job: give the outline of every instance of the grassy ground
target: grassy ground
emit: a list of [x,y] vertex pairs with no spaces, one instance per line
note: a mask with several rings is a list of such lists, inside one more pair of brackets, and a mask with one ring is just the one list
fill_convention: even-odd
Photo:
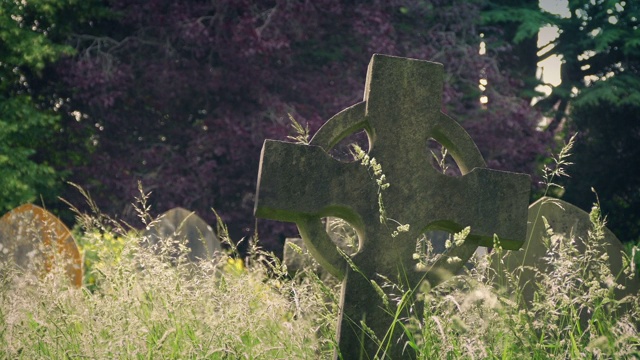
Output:
[[58,268],[42,278],[20,272],[5,265],[0,272],[0,359],[63,359],[67,358],[120,359],[202,358],[217,359],[298,359],[327,358],[333,350],[335,307],[326,302],[326,293],[336,293],[316,278],[309,276],[292,279],[284,276],[283,268],[268,255],[256,250],[244,261],[231,251],[216,259],[193,264],[186,261],[186,249],[178,246],[170,239],[155,248],[143,245],[145,238],[120,226],[117,222],[101,216],[92,217],[84,216],[80,220],[86,227],[77,231],[77,240],[84,252],[85,268],[84,286],[79,289],[70,286],[64,272]]
[[[144,245],[147,239],[118,222],[101,215],[79,215],[81,227],[76,230],[76,237],[84,253],[85,267],[84,287],[77,289],[70,285],[62,270],[55,270],[43,277],[21,272],[7,265],[0,267],[0,359],[165,359],[331,359],[335,347],[338,286],[335,282],[323,282],[310,270],[290,278],[277,259],[253,247],[247,259],[239,259],[229,241],[230,251],[216,259],[192,264],[186,261],[186,249],[168,238],[156,248]],[[598,256],[603,223],[597,208],[592,217],[593,224],[586,253],[576,256],[572,239],[555,236],[550,228],[546,260],[554,267],[551,273],[537,275],[540,288],[532,304],[523,306],[517,290],[501,287],[488,257],[478,262],[469,270],[434,289],[417,288],[424,312],[400,320],[411,333],[407,345],[417,350],[420,359],[623,359],[640,358],[640,296],[636,294],[619,301],[612,298],[616,274],[610,274]],[[147,214],[146,195],[138,199],[140,216],[150,227],[155,223]],[[561,155],[546,181],[550,185],[563,166]],[[633,261],[628,261],[623,276],[633,276],[638,272]],[[509,283],[517,284],[519,274],[508,274]],[[223,225],[219,223],[218,235],[227,242]],[[587,321],[581,320],[581,314],[589,314]]]
[[[0,358],[14,359],[65,358],[137,358],[282,359],[308,359],[331,358],[335,343],[336,298],[340,288],[323,282],[310,272],[289,278],[277,260],[255,249],[245,261],[235,258],[233,252],[216,260],[190,264],[182,253],[175,261],[175,243],[165,242],[159,251],[141,245],[142,237],[100,225],[86,228],[78,239],[85,252],[85,286],[80,289],[70,287],[62,271],[55,271],[44,277],[29,276],[4,266],[0,286]],[[556,264],[554,276],[543,278],[541,290],[533,306],[525,309],[516,305],[517,297],[505,291],[492,280],[494,275],[486,262],[479,262],[473,269],[438,288],[422,293],[419,301],[424,301],[424,314],[403,321],[414,335],[409,345],[416,346],[422,359],[542,359],[629,358],[640,357],[640,338],[637,327],[640,311],[638,296],[626,299],[632,309],[622,315],[615,313],[619,303],[613,301],[610,285],[597,279],[610,274],[592,273],[593,279],[581,279],[585,265],[595,259],[572,257],[570,239],[556,239],[555,246],[550,246],[548,258]],[[588,324],[580,323],[580,311],[589,311],[592,315]],[[591,244],[599,247],[596,237]],[[90,224],[101,224],[95,218]]]

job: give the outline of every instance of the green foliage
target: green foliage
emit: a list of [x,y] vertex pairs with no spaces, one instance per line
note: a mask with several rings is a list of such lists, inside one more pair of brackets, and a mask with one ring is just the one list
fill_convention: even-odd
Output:
[[42,98],[35,94],[33,86],[42,76],[46,66],[62,56],[73,53],[72,47],[54,41],[49,37],[56,24],[51,21],[61,9],[68,6],[65,1],[21,1],[7,0],[0,3],[0,213],[23,203],[35,201],[42,195],[51,199],[56,186],[60,184],[59,176],[43,154],[43,147],[59,130],[59,116],[52,109],[43,107]]
[[629,272],[635,276],[640,276],[640,241],[636,242],[638,243],[633,243],[629,242],[625,244],[625,251],[628,256],[628,263],[630,271]]
[[554,23],[557,16],[541,11],[537,8],[499,6],[486,11],[482,15],[482,20],[484,24],[498,24],[518,21],[519,25],[512,41],[517,44],[528,38],[537,36],[539,29],[544,26]]
[[123,251],[127,243],[132,243],[137,240],[131,236],[127,237],[119,236],[113,232],[105,232],[96,229],[83,233],[79,233],[79,231],[73,231],[77,234],[76,238],[79,246],[83,251],[84,273],[84,277],[83,282],[87,289],[93,292],[97,290],[102,282],[106,281],[103,275],[102,269],[106,267],[118,266],[122,260]]
[[38,163],[33,160],[39,140],[47,136],[46,132],[54,131],[58,117],[53,114],[40,111],[34,107],[29,96],[23,95],[7,98],[0,95],[0,212],[7,211],[21,204],[37,200],[40,194],[48,193],[55,188],[57,181],[55,169],[45,163]]
[[616,107],[631,106],[640,104],[640,77],[629,74],[623,73],[608,79],[597,82],[590,87],[588,91],[583,92],[573,103],[576,107],[591,107],[598,106],[615,108]]
[[[5,0],[0,7],[0,50],[1,62],[0,66],[1,76],[5,79],[19,76],[15,70],[16,66],[21,71],[27,69],[39,72],[43,70],[47,64],[57,59],[63,54],[72,54],[72,49],[67,45],[54,43],[47,36],[48,29],[43,27],[43,18],[55,16],[55,8],[65,3],[63,1],[34,1],[24,2],[13,0]],[[11,82],[3,82],[3,87],[15,85]]]
[[[500,26],[517,23],[518,33],[504,32],[504,39],[507,43],[528,37],[536,51],[509,64],[511,71],[517,71],[523,65],[535,71],[538,62],[554,55],[562,58],[561,84],[553,88],[550,95],[539,99],[535,106],[550,119],[545,131],[562,139],[572,132],[580,133],[575,151],[576,172],[574,177],[561,181],[566,189],[565,199],[588,211],[591,205],[589,201],[592,185],[603,196],[603,211],[612,215],[611,230],[624,241],[635,241],[640,238],[639,201],[637,180],[640,176],[640,167],[636,166],[640,145],[640,133],[638,129],[638,106],[640,99],[640,2],[612,0],[603,1],[577,0],[568,1],[568,13],[566,17],[550,14],[538,8],[538,2],[492,0],[484,15],[485,24]],[[556,26],[560,36],[538,49],[535,41],[537,29],[545,25]],[[535,90],[536,82],[529,82],[529,93]]]
[[[557,55],[563,58],[562,84],[554,88],[551,95],[536,105],[544,111],[554,111],[556,116],[552,130],[556,129],[559,121],[565,118],[566,106],[557,107],[557,101],[567,102],[572,101],[574,105],[579,103],[583,97],[587,98],[585,102],[592,103],[602,97],[608,97],[611,101],[614,97],[637,99],[640,89],[637,85],[620,88],[621,83],[637,82],[638,60],[640,53],[639,30],[640,20],[640,6],[637,2],[621,1],[601,1],[575,0],[569,2],[569,17],[564,17],[546,12],[525,2],[521,2],[490,6],[483,15],[484,23],[497,25],[514,22],[518,23],[518,30],[512,38],[505,40],[519,42],[528,38],[535,38],[539,29],[545,26],[556,26],[561,34],[548,45],[543,43],[538,56],[538,61],[553,55]],[[609,81],[614,77],[630,77],[619,81]],[[620,94],[607,95],[608,91]],[[528,66],[536,66],[535,62]],[[520,62],[527,61],[519,58]]]
[[[638,190],[640,186],[640,162],[637,161],[640,154],[640,106],[631,104],[626,97],[618,96],[627,89],[621,84],[616,90],[610,89],[614,95],[606,93],[606,87],[600,88],[603,95],[592,102],[582,102],[574,108],[571,115],[575,127],[580,131],[574,152],[574,164],[571,171],[572,177],[562,182],[566,189],[564,199],[587,210],[591,205],[589,200],[593,187],[599,194],[603,211],[609,217],[609,227],[621,241],[635,243],[640,239],[640,194]],[[620,81],[624,78],[617,76],[607,81]],[[588,100],[586,96],[580,101]]]
[[68,168],[69,164],[78,154],[68,152],[68,144],[74,140],[64,136],[61,124],[65,100],[56,87],[55,72],[50,68],[57,60],[76,52],[67,42],[70,34],[80,26],[105,16],[105,12],[97,0],[2,0],[0,4],[0,213],[21,204],[42,199],[48,203],[55,201],[67,171],[59,168]]

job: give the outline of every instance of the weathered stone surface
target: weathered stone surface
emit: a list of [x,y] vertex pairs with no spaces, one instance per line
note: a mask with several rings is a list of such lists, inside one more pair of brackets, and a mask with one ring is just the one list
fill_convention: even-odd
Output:
[[160,221],[150,228],[144,231],[143,235],[148,237],[150,242],[154,244],[163,239],[171,238],[185,244],[189,249],[188,259],[193,262],[204,259],[212,259],[216,252],[221,252],[221,247],[220,242],[211,227],[204,220],[194,213],[183,208],[178,207],[170,210],[160,216]]
[[55,264],[64,266],[72,284],[79,288],[82,284],[83,272],[82,258],[77,245],[68,228],[55,216],[43,208],[30,204],[25,204],[14,209],[0,218],[0,261],[10,261],[24,270],[31,270],[49,272]]
[[[478,245],[492,246],[494,233],[499,236],[505,248],[518,249],[526,234],[526,215],[530,185],[529,176],[486,169],[484,160],[468,134],[453,120],[440,111],[443,82],[443,66],[437,63],[379,55],[374,55],[368,69],[364,101],[342,111],[329,120],[312,139],[310,146],[266,140],[262,149],[255,216],[296,223],[307,249],[326,270],[343,281],[342,299],[338,336],[341,355],[346,359],[377,356],[395,359],[416,357],[410,348],[405,349],[402,331],[398,325],[390,332],[396,305],[391,301],[387,307],[371,281],[382,285],[384,277],[407,288],[415,288],[425,277],[435,286],[446,272],[456,272],[474,252]],[[378,185],[361,163],[346,163],[335,160],[328,153],[331,148],[348,135],[363,129],[367,132],[370,142],[369,155],[380,163],[390,187],[383,191],[386,214],[400,223],[411,225],[410,230],[392,239],[391,234],[395,227],[393,221],[379,222]],[[471,226],[471,234],[465,243],[449,252],[447,256],[460,258],[461,262],[450,262],[443,256],[428,273],[418,271],[413,255],[417,238],[429,229],[457,232],[466,226]],[[359,244],[357,252],[347,255],[358,271],[353,271],[327,234],[320,219],[329,216],[339,217],[347,221],[358,232]],[[462,178],[450,177],[437,172],[430,164],[426,148],[428,139],[434,139],[447,148],[463,173]],[[379,351],[378,345],[364,334],[360,324],[363,320],[379,339],[391,345],[389,349]],[[400,309],[402,318],[408,309]]]
[[[287,238],[285,241],[283,255],[283,262],[287,267],[289,273],[292,277],[297,273],[305,270],[315,272],[321,280],[327,280],[331,275],[316,262],[306,247],[302,238]],[[325,225],[326,231],[333,243],[347,253],[353,253],[358,241],[357,234],[354,229],[341,219],[332,217],[325,218]]]
[[[321,279],[325,281],[332,276],[316,262],[307,249],[302,238],[286,238],[285,241],[283,255],[283,262],[287,267],[288,273],[293,276],[302,271],[313,271]],[[347,253],[352,253],[357,244],[357,235],[354,229],[350,227],[345,228],[345,222],[338,218],[330,217],[326,219],[326,231],[330,238],[337,246]],[[433,253],[437,254],[441,254],[446,251],[445,244],[446,240],[451,240],[452,236],[447,232],[435,230],[430,230],[425,233],[426,237],[431,241],[433,248]],[[478,258],[484,258],[487,254],[486,248],[479,246],[475,253]]]
[[[549,274],[555,267],[543,259],[547,253],[547,248],[544,244],[544,239],[549,238],[544,224],[543,217],[547,220],[555,236],[561,236],[575,240],[575,246],[579,254],[584,254],[586,248],[585,241],[589,239],[588,234],[592,226],[588,213],[573,205],[564,201],[548,197],[544,197],[530,205],[528,215],[527,240],[520,250],[509,251],[501,255],[503,263],[498,262],[498,254],[492,253],[492,265],[498,276],[497,281],[512,287],[514,293],[520,292],[524,301],[524,306],[528,306],[533,302],[535,292],[538,288],[536,282],[536,272]],[[636,278],[630,279],[622,273],[623,269],[622,255],[624,248],[619,240],[609,229],[605,227],[602,242],[604,250],[600,255],[600,259],[609,269],[614,276],[618,276],[617,283],[625,286],[624,290],[615,289],[615,298],[619,300],[628,295],[640,293],[640,281]],[[523,267],[520,277],[519,284],[507,284],[504,274],[508,272],[513,273],[518,267]],[[589,314],[583,313],[583,323]]]

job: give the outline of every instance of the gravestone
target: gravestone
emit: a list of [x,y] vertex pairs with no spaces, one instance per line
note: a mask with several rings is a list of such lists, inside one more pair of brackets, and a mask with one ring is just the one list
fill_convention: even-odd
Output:
[[9,261],[23,269],[28,271],[32,269],[37,271],[48,272],[56,265],[64,266],[72,284],[79,288],[82,284],[83,274],[83,266],[81,254],[75,241],[68,228],[55,216],[43,208],[30,204],[20,206],[5,214],[0,220],[0,261]]
[[[585,253],[586,247],[585,242],[589,239],[588,234],[592,226],[589,214],[577,207],[564,201],[548,197],[544,197],[529,206],[527,234],[526,241],[521,249],[508,251],[501,255],[493,253],[491,262],[501,284],[506,284],[511,287],[513,293],[516,288],[521,293],[524,306],[529,306],[534,299],[534,295],[538,287],[536,283],[536,272],[549,274],[555,267],[543,258],[547,255],[547,248],[544,243],[545,238],[549,239],[543,218],[546,219],[555,236],[560,236],[574,240],[577,255]],[[630,279],[623,273],[623,266],[622,255],[624,248],[621,242],[609,229],[605,227],[599,255],[601,263],[606,265],[616,279],[616,284],[624,285],[625,289],[614,289],[614,296],[618,301],[628,295],[636,295],[640,293],[640,282],[637,277]],[[505,276],[507,272],[513,273],[518,267],[522,267],[518,284],[511,284],[507,282]],[[588,314],[584,312],[580,314],[584,325],[588,319]],[[502,263],[498,262],[499,256],[503,259]]]
[[191,262],[195,262],[199,260],[214,258],[216,252],[221,252],[221,246],[219,241],[212,228],[201,218],[193,212],[191,212],[183,208],[178,207],[170,210],[161,215],[158,222],[144,231],[142,235],[148,237],[150,243],[156,245],[162,240],[171,239],[183,244],[189,249],[188,258]]
[[[479,246],[492,246],[495,233],[499,236],[503,247],[517,250],[524,240],[530,181],[527,175],[485,169],[485,162],[469,135],[452,119],[440,111],[443,82],[443,66],[436,63],[374,54],[369,65],[365,88],[364,101],[344,110],[328,120],[307,145],[267,140],[263,145],[259,173],[255,214],[259,217],[296,223],[307,248],[324,269],[343,281],[337,334],[340,354],[344,359],[369,358],[413,358],[417,355],[407,346],[400,326],[392,326],[395,319],[409,316],[407,307],[398,309],[392,295],[393,288],[382,286],[388,280],[408,289],[415,289],[424,278],[435,286],[445,278],[445,274],[458,271]],[[459,231],[467,226],[471,226],[471,233],[463,244],[452,249],[425,272],[413,258],[417,239],[427,230]],[[365,129],[370,143],[368,156],[377,160],[390,186],[383,191],[367,169],[358,162],[341,162],[328,155],[331,148],[350,134]],[[338,217],[348,222],[357,232],[359,241],[357,251],[342,255],[327,234],[320,219],[329,216]],[[462,177],[447,176],[433,169],[426,147],[429,139],[434,139],[447,148],[461,170]],[[391,220],[380,222],[379,193],[383,193],[384,209]],[[410,225],[409,229],[392,238],[395,222]]]
[[325,278],[322,269],[315,266],[312,256],[308,252],[302,238],[286,238],[285,241],[283,251],[283,264],[286,265],[288,273],[292,276],[306,269],[316,272],[320,278]]
[[[288,273],[292,276],[304,270],[309,270],[315,272],[321,280],[327,280],[331,275],[316,262],[306,247],[302,238],[286,238],[283,251],[283,262],[287,267]],[[351,253],[357,245],[357,235],[354,229],[341,219],[333,217],[328,217],[324,219],[326,231],[333,243],[347,253]]]
[[[318,264],[313,258],[306,247],[302,238],[286,238],[283,253],[283,262],[286,266],[290,276],[294,276],[298,273],[305,271],[313,271],[321,280],[326,281],[331,275]],[[345,222],[338,218],[330,217],[326,219],[326,231],[332,241],[345,252],[352,252],[353,247],[357,246],[357,235],[354,229],[349,226]],[[441,231],[429,231],[424,234],[432,244],[434,254],[440,254],[446,251],[445,244],[447,240],[451,241],[451,234]],[[479,247],[476,251],[475,255],[479,258],[484,258],[487,253],[485,248]]]

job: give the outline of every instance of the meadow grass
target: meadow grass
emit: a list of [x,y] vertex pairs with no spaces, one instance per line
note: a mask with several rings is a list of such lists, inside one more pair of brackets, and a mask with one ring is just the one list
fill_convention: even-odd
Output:
[[[310,269],[291,276],[276,257],[259,249],[252,239],[248,256],[240,258],[222,223],[218,224],[218,235],[229,250],[215,259],[191,263],[187,261],[188,249],[169,237],[156,248],[146,245],[147,239],[126,224],[102,215],[89,199],[94,215],[78,213],[79,227],[73,230],[84,255],[85,271],[84,286],[78,289],[71,286],[62,269],[56,269],[43,277],[3,264],[0,269],[0,359],[56,359],[77,358],[112,359],[330,359],[336,346],[337,305],[340,288],[336,281],[323,281]],[[475,260],[465,271],[433,289],[425,285],[398,295],[399,308],[414,307],[406,299],[416,299],[424,310],[412,317],[398,317],[397,324],[408,333],[407,346],[416,349],[419,359],[623,359],[640,358],[640,297],[636,294],[619,301],[612,296],[616,276],[638,276],[633,259],[627,262],[623,274],[612,274],[601,265],[602,232],[605,222],[596,203],[591,218],[593,224],[583,254],[577,255],[574,239],[556,235],[548,228],[548,250],[545,259],[551,266],[551,272],[535,274],[540,286],[532,303],[525,305],[517,289],[503,285],[518,284],[520,273],[498,274],[491,262],[501,262],[501,250],[496,248],[496,255]],[[149,216],[148,197],[142,191],[136,207],[145,225],[151,227],[158,221]],[[560,157],[547,180],[550,185],[555,175],[561,174],[564,158]],[[580,313],[590,313],[587,321],[582,320]]]
[[[312,359],[331,358],[335,343],[336,302],[339,287],[323,282],[311,271],[288,277],[285,269],[275,257],[255,249],[242,261],[232,251],[221,255],[218,259],[192,264],[186,261],[186,253],[179,256],[140,245],[144,239],[137,233],[120,229],[106,230],[102,225],[85,228],[78,240],[84,250],[87,271],[84,288],[71,287],[63,271],[54,271],[42,278],[3,265],[0,287],[0,358],[15,359],[68,358],[131,358],[286,359]],[[640,310],[638,295],[625,299],[627,310],[622,315],[617,311],[621,304],[613,299],[611,285],[605,268],[594,266],[602,220],[594,216],[595,223],[585,256],[576,257],[572,240],[556,237],[549,243],[548,260],[555,266],[552,273],[540,276],[540,289],[531,307],[518,306],[518,296],[498,285],[488,257],[435,289],[416,291],[425,311],[417,317],[399,320],[411,333],[410,346],[415,347],[421,359],[538,359],[640,358],[640,337],[637,329]],[[593,314],[586,325],[580,322],[579,310]],[[175,249],[169,240],[163,246]],[[510,281],[517,283],[517,271]]]
[[85,286],[79,289],[72,287],[62,271],[54,271],[43,277],[34,276],[6,265],[1,269],[0,298],[0,359],[57,359],[76,358],[109,359],[205,358],[210,359],[283,359],[326,358],[333,350],[335,308],[325,302],[327,289],[324,283],[312,277],[285,278],[283,269],[270,255],[255,249],[245,261],[231,250],[212,260],[191,263],[186,260],[187,249],[183,247],[177,255],[174,239],[166,239],[158,249],[143,245],[145,238],[135,231],[125,231],[117,222],[102,216],[82,216],[81,222],[86,226],[77,239],[85,254]]
[[[636,271],[630,263],[623,274],[611,274],[600,256],[605,245],[601,241],[603,220],[595,217],[593,227],[586,242],[586,252],[577,254],[575,239],[554,234],[552,229],[548,227],[549,245],[544,260],[549,266],[550,272],[535,272],[535,279],[539,285],[532,303],[525,302],[515,286],[502,286],[506,274],[498,274],[491,262],[501,262],[506,252],[475,261],[474,266],[442,285],[422,294],[426,310],[421,321],[415,322],[417,346],[420,350],[420,358],[427,359],[625,359],[640,358],[640,336],[637,329],[640,324],[640,303],[638,294],[629,296],[619,301],[614,298],[615,279],[620,276],[637,276]],[[522,267],[507,275],[508,284],[518,284]]]

